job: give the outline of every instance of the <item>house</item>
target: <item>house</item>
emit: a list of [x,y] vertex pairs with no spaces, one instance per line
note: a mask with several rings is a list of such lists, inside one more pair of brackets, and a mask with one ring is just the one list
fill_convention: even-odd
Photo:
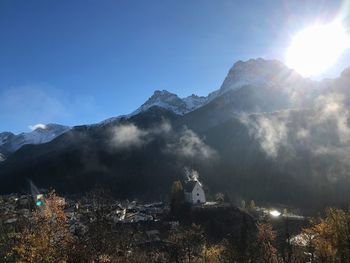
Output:
[[206,199],[202,184],[197,180],[190,180],[192,181],[188,181],[185,185],[184,191],[185,197],[185,201],[188,202],[192,204],[202,204],[206,203]]
[[136,213],[127,213],[124,218],[124,219],[120,220],[125,223],[136,223],[142,221],[149,221],[153,220],[153,217],[151,215],[147,215],[143,213],[139,212],[134,212]]

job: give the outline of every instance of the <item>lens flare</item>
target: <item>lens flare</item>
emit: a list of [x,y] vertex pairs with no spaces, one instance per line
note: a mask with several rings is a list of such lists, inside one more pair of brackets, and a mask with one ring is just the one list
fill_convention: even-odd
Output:
[[350,48],[350,38],[342,24],[338,21],[324,25],[319,24],[308,27],[295,35],[292,40],[287,52],[286,59],[287,66],[295,70],[304,76],[308,77],[320,75],[333,66],[346,49]]

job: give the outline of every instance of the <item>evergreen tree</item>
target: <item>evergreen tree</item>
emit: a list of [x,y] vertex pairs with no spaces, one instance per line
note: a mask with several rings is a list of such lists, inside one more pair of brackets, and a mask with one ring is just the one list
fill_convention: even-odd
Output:
[[180,212],[184,202],[184,190],[181,181],[174,181],[172,185],[171,192],[171,200],[170,204],[171,212],[173,215],[178,215]]

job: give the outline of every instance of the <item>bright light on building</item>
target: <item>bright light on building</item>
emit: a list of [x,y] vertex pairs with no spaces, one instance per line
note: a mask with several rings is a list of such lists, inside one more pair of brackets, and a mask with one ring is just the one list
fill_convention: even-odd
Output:
[[272,216],[274,217],[278,217],[282,214],[278,211],[276,210],[272,210],[268,213]]

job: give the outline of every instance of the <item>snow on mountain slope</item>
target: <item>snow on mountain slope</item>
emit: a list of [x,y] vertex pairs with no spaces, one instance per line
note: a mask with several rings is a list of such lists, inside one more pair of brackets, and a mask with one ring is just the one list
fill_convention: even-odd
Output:
[[33,131],[25,133],[21,133],[17,135],[12,134],[14,133],[6,132],[0,133],[0,152],[13,152],[17,150],[24,145],[29,144],[40,144],[48,142],[52,140],[70,129],[70,127],[61,125],[53,124],[48,124],[46,125],[42,125],[35,127]]
[[[135,111],[127,115],[123,115],[107,119],[97,124],[93,124],[89,126],[100,125],[104,125],[118,122],[122,119],[127,119],[135,115],[148,110],[153,106],[157,106],[171,111],[179,115],[183,115],[199,108],[229,91],[238,90],[246,86],[267,87],[276,87],[284,89],[288,92],[290,97],[297,96],[299,91],[308,92],[316,87],[323,89],[330,86],[329,81],[317,82],[302,78],[299,74],[285,66],[283,63],[276,60],[267,60],[259,58],[257,59],[251,59],[245,62],[241,61],[236,62],[229,71],[223,83],[219,89],[211,93],[206,97],[193,95],[183,98],[176,95],[165,90],[156,90],[150,98]],[[11,152],[15,151],[25,144],[38,144],[50,141],[71,128],[53,124],[39,126],[31,132],[17,135],[8,132],[4,133],[0,133],[0,152]],[[348,77],[350,70],[343,71],[343,77]]]
[[207,97],[199,96],[192,94],[192,95],[182,99],[185,104],[186,104],[188,111],[191,111],[196,109],[204,105],[207,101]]
[[161,91],[157,90],[141,107],[129,115],[124,117],[128,117],[147,110],[151,107],[154,106],[165,108],[172,111],[177,114],[182,115],[194,110],[204,105],[219,96],[230,90],[236,90],[246,86],[272,86],[276,85],[287,86],[293,85],[304,80],[301,76],[294,71],[286,67],[283,63],[276,60],[267,60],[260,58],[256,59],[252,59],[245,62],[241,61],[236,62],[230,70],[219,90],[217,90],[211,93],[206,97],[201,97],[194,95],[189,96],[185,98],[180,98],[176,95],[165,90]]
[[152,96],[142,105],[137,110],[130,114],[132,116],[144,111],[145,111],[154,106],[156,106],[170,110],[177,114],[182,115],[199,107],[203,105],[206,101],[206,97],[201,97],[194,95],[181,99],[175,94],[169,92],[165,90],[159,91],[161,90],[156,90]]
[[236,62],[230,70],[223,83],[220,89],[219,95],[220,94],[227,92],[225,91],[238,89],[244,86],[250,85],[251,86],[263,86],[284,85],[288,85],[303,80],[303,79],[299,74],[285,66],[282,62],[275,60],[267,60],[260,58],[256,59],[251,59],[245,62],[241,61]]
[[4,133],[0,133],[0,146],[6,143],[10,140],[15,136],[13,133],[9,132],[2,132]]
[[106,119],[102,121],[97,124],[93,124],[92,126],[97,125],[106,125],[112,123],[116,123],[123,119],[127,119],[142,112],[144,112],[154,106],[160,107],[171,111],[176,114],[181,115],[185,114],[198,108],[204,105],[207,101],[207,97],[199,96],[193,94],[189,96],[184,98],[180,98],[175,94],[169,92],[165,90],[159,91],[161,90],[156,90],[152,96],[143,104],[136,110],[130,114],[117,116],[118,117],[113,117]]
[[282,88],[288,87],[290,93],[294,92],[294,89],[298,89],[313,85],[312,81],[304,79],[294,71],[286,67],[282,62],[275,60],[267,60],[260,58],[256,59],[252,59],[244,62],[240,61],[236,62],[229,71],[220,89],[210,93],[207,97],[194,95],[183,98],[178,97],[177,95],[164,90],[156,90],[152,96],[142,105],[136,110],[130,114],[109,118],[97,124],[100,125],[104,125],[116,122],[123,118],[127,119],[135,115],[145,111],[154,106],[156,106],[167,109],[179,115],[183,115],[199,108],[227,92],[233,90],[237,90],[246,86],[269,87],[278,85]]
[[230,70],[219,90],[217,90],[211,93],[206,97],[201,97],[194,95],[189,96],[185,98],[180,98],[176,95],[165,90],[161,91],[155,91],[153,95],[139,108],[131,114],[125,117],[134,115],[146,110],[153,106],[159,106],[170,110],[177,114],[182,115],[199,108],[214,99],[231,90],[237,90],[245,86],[270,87],[278,85],[282,87],[299,86],[303,83],[304,85],[306,80],[293,70],[285,66],[282,62],[275,60],[267,60],[260,58],[256,59],[251,59],[245,62],[241,61],[236,62]]

